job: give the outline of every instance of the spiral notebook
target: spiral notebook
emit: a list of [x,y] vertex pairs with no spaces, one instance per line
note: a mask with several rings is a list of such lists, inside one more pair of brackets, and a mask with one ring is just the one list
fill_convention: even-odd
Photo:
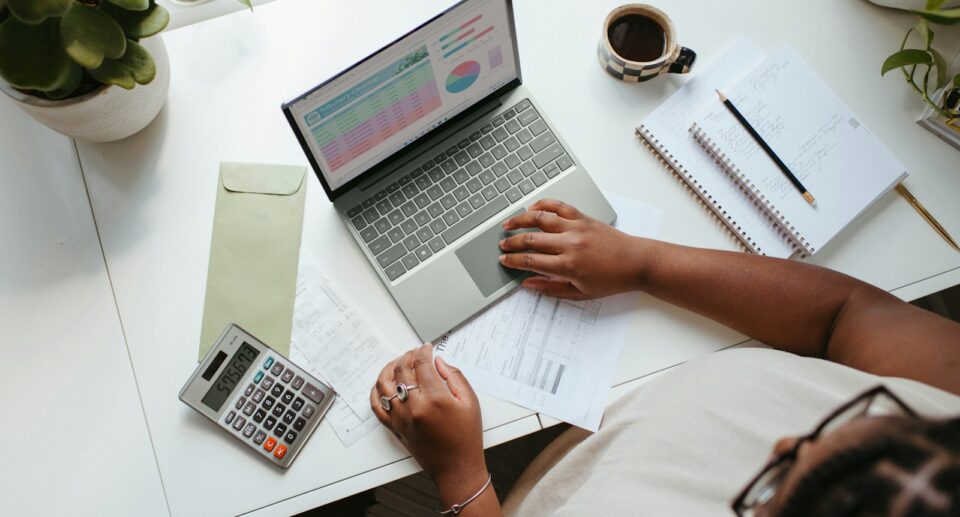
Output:
[[[752,253],[778,257],[814,254],[871,205],[906,176],[905,167],[875,138],[848,108],[788,46],[767,57],[746,39],[737,40],[725,53],[645,119],[636,134]],[[814,206],[807,204],[789,181],[718,99],[715,88],[725,93],[818,200]]]

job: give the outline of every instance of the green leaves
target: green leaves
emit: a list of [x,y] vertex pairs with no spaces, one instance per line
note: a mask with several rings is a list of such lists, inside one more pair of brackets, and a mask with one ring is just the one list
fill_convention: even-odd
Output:
[[60,24],[60,37],[63,48],[70,57],[83,67],[90,69],[99,67],[105,58],[117,59],[123,56],[126,49],[126,39],[123,31],[118,23],[102,11],[76,3],[62,18]]
[[925,64],[931,64],[933,60],[929,53],[924,50],[914,49],[903,49],[888,57],[884,62],[881,69],[881,76],[892,70],[912,65]]
[[925,19],[932,22],[945,25],[950,25],[960,23],[960,8],[949,9],[945,10],[934,9],[930,9],[928,3],[928,9],[924,10],[917,10],[911,11]]
[[162,31],[169,22],[169,12],[164,8],[156,4],[155,0],[150,0],[147,9],[142,11],[131,11],[120,8],[108,2],[102,6],[103,11],[115,19],[129,39],[140,39],[152,36]]
[[71,67],[75,65],[59,45],[59,24],[57,19],[48,19],[38,25],[29,25],[15,18],[9,18],[0,25],[0,76],[14,87],[47,92],[63,87],[71,77]]
[[106,59],[101,66],[95,69],[89,70],[90,75],[97,80],[106,84],[112,84],[127,89],[132,89],[137,84],[148,84],[156,77],[156,67],[155,62],[147,50],[135,41],[127,40],[126,53],[119,59]]
[[70,8],[74,0],[8,0],[7,4],[14,17],[27,24],[34,25],[38,24],[50,17],[59,17],[64,15]]

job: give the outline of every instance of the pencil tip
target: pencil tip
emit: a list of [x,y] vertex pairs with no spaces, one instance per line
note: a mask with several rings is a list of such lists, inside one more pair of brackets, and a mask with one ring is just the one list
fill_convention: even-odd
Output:
[[724,94],[717,89],[715,90],[719,97],[721,101],[725,102],[727,99]]
[[804,198],[809,204],[814,205],[815,203],[815,199],[808,191],[803,193],[802,195]]

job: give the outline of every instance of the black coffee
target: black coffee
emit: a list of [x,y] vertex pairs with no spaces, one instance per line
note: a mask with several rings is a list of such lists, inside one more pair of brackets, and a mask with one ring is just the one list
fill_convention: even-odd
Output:
[[626,14],[613,21],[608,30],[608,38],[613,49],[620,57],[630,61],[643,62],[652,61],[662,56],[665,50],[666,40],[665,33],[661,26],[654,20],[641,14]]

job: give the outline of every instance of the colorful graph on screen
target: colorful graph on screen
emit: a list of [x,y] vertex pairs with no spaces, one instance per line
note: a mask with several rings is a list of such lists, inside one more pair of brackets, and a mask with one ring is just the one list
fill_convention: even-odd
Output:
[[354,87],[307,114],[305,119],[316,142],[331,171],[337,170],[441,106],[441,99],[425,45],[378,72]]
[[451,93],[459,93],[468,89],[477,79],[481,69],[480,64],[476,61],[471,60],[462,63],[455,68],[448,76],[446,80],[446,90]]
[[440,48],[444,59],[446,59],[479,40],[481,45],[488,35],[494,31],[494,26],[483,28],[477,26],[482,20],[483,16],[478,14],[454,29],[439,37]]

